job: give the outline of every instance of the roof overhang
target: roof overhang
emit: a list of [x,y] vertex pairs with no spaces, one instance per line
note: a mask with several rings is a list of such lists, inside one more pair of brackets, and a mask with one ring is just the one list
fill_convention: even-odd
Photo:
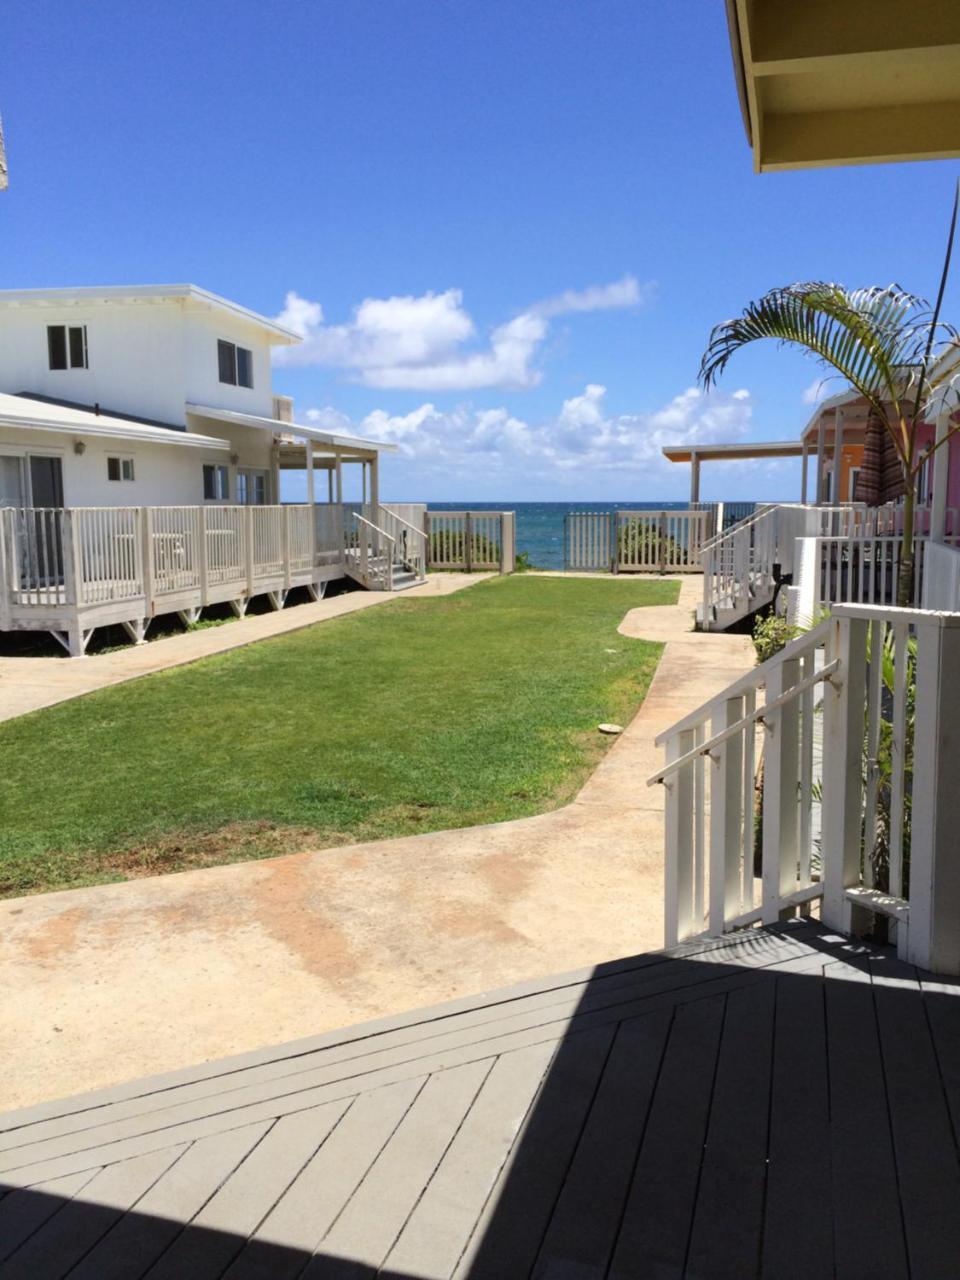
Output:
[[699,445],[695,443],[675,446],[663,446],[662,453],[669,461],[680,463],[726,460],[730,461],[769,458],[796,457],[802,456],[803,446],[800,441],[781,441],[777,442],[761,442]]
[[59,308],[113,304],[154,304],[175,301],[192,311],[215,310],[226,313],[266,333],[271,345],[293,345],[302,341],[302,336],[278,324],[273,320],[228,299],[192,284],[72,287],[46,289],[0,290],[0,308],[34,307]]
[[302,444],[309,440],[334,450],[338,449],[366,454],[397,451],[397,447],[394,443],[378,441],[306,426],[299,423],[292,423],[224,409],[187,403],[186,408],[189,414],[230,424],[272,431],[286,445]]
[[129,419],[112,418],[108,415],[34,402],[18,396],[3,394],[0,398],[0,427],[50,432],[89,437],[103,437],[128,443],[144,443],[193,448],[230,451],[230,442],[218,438],[155,426]]
[[960,157],[960,4],[952,0],[742,0],[726,0],[735,76],[756,172],[836,165]]

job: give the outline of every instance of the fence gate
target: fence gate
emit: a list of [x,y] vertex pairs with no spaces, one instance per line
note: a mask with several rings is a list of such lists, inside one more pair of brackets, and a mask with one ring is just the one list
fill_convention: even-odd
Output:
[[614,517],[608,512],[570,512],[564,516],[564,565],[566,570],[610,572],[614,569],[615,537]]

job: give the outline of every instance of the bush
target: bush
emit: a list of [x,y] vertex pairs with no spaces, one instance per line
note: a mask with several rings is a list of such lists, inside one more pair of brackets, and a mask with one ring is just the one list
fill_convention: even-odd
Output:
[[790,641],[800,634],[800,629],[787,621],[785,617],[772,613],[757,617],[752,634],[752,640],[757,657],[758,664],[767,660],[783,649]]

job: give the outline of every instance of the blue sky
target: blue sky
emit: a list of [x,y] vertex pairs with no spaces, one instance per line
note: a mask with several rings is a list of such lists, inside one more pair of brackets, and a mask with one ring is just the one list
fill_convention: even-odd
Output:
[[[720,0],[660,4],[628,0],[319,0],[272,5],[250,0],[74,3],[12,0],[4,9],[4,72],[0,88],[11,185],[0,201],[2,287],[191,281],[298,324],[308,337],[298,363],[276,368],[275,387],[295,396],[298,415],[396,439],[402,451],[384,467],[384,496],[399,499],[666,499],[686,496],[687,470],[660,462],[659,445],[671,439],[793,438],[812,410],[803,395],[818,376],[814,364],[770,346],[744,353],[709,401],[693,391],[699,357],[711,326],[772,285],[816,277],[935,291],[956,163],[928,163],[754,176],[739,115]],[[704,470],[704,497],[796,497],[797,468],[729,464]],[[960,319],[960,285],[954,280],[946,314]]]

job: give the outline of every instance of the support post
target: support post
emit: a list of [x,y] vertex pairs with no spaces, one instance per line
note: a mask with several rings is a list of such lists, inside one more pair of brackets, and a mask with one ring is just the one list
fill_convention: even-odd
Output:
[[700,461],[695,449],[691,451],[691,480],[690,501],[692,506],[696,505],[699,501],[700,489]]
[[824,448],[824,424],[822,414],[817,425],[817,446],[815,468],[814,497],[814,505],[821,506],[822,496],[822,483]]
[[341,454],[339,450],[335,450],[334,458],[336,503],[343,505],[343,487],[342,464]]
[[[665,848],[664,893],[665,915],[664,941],[666,948],[702,931],[702,922],[694,921],[693,898],[693,766],[689,764],[678,769],[665,783]],[[670,763],[689,752],[694,746],[693,730],[683,730],[667,740],[665,762]]]
[[946,439],[950,426],[949,410],[945,407],[941,407],[936,423],[935,445],[939,446],[933,454],[933,489],[930,522],[930,540],[941,543],[945,541],[946,533],[946,507],[947,503],[950,447],[949,443],[943,443]]
[[307,503],[312,507],[315,505],[315,481],[313,441],[308,438],[305,445],[306,475]]
[[808,470],[809,448],[805,439],[802,445],[801,464],[802,468],[801,473],[801,505],[807,505],[808,480]]
[[833,474],[831,500],[834,504],[843,503],[846,499],[841,489],[842,475],[842,454],[844,430],[844,416],[842,408],[838,407],[835,412],[834,449]]
[[369,463],[370,477],[370,502],[376,514],[375,518],[375,522],[379,524],[379,508],[380,504],[379,483],[379,455],[374,454]]
[[823,687],[823,761],[830,766],[823,769],[821,837],[824,893],[821,914],[824,925],[845,933],[850,932],[852,920],[851,904],[844,894],[847,888],[860,883],[861,801],[867,637],[868,623],[865,619],[838,616],[833,618],[825,658],[828,663],[839,658],[839,668],[832,680]]
[[910,906],[906,959],[912,964],[941,974],[960,975],[960,860],[957,856],[957,833],[960,828],[960,792],[956,780],[956,761],[960,738],[960,618],[950,615],[924,620],[918,627],[911,853],[909,896]]
[[145,599],[145,614],[151,617],[154,611],[155,577],[154,552],[154,514],[152,508],[142,506],[140,510],[141,564],[142,587]]
[[[799,832],[799,699],[786,703],[764,720],[765,742],[764,751],[763,804],[762,920],[763,924],[776,924],[781,917],[781,901],[796,891],[797,883]],[[766,702],[773,702],[797,683],[799,675],[798,659],[783,659],[774,665],[767,679]]]
[[[727,922],[739,914],[741,878],[739,860],[741,846],[742,764],[743,736],[739,734],[720,744],[710,758],[710,846],[709,905],[710,933],[719,935],[725,932]],[[721,733],[736,724],[743,716],[743,700],[741,696],[726,699],[711,723],[711,734]],[[752,821],[752,814],[747,814],[746,821]],[[752,724],[747,731],[754,732]]]

